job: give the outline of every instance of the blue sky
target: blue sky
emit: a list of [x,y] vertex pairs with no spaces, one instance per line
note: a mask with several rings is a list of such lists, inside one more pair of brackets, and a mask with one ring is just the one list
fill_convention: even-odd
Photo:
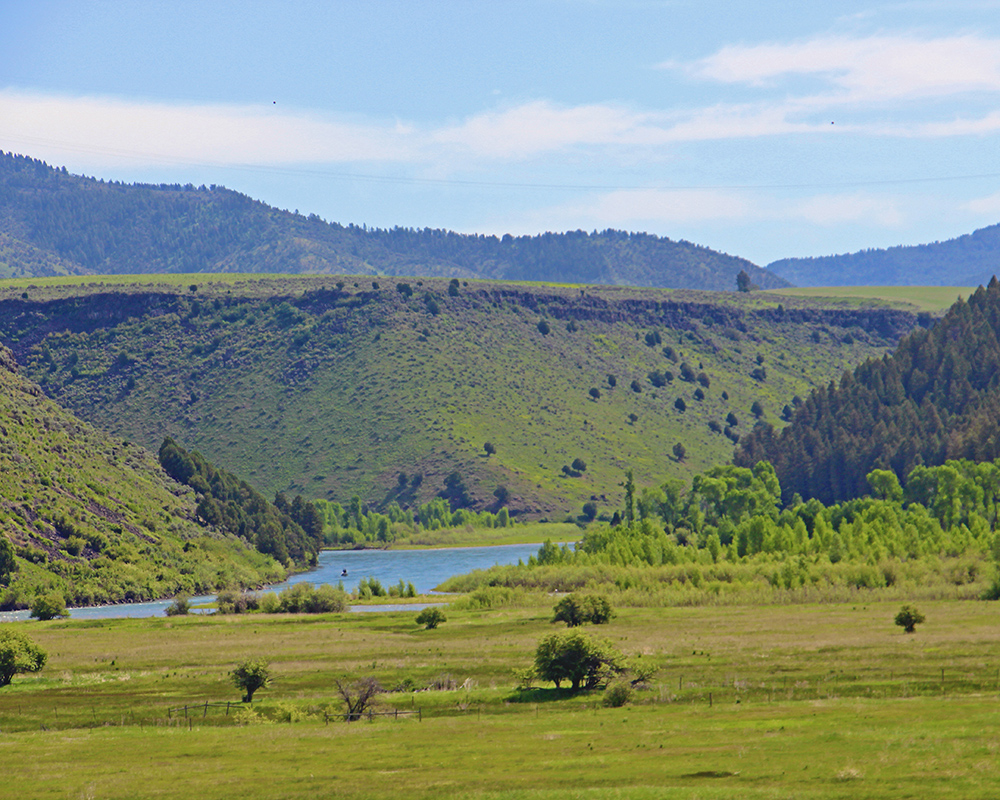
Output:
[[588,0],[367,2],[8,2],[0,2],[0,149],[34,156],[76,172],[113,180],[226,185],[277,206],[345,223],[439,227],[468,232],[521,233],[614,227],[693,241],[765,264],[773,259],[942,240],[1000,221],[1000,2],[677,2]]

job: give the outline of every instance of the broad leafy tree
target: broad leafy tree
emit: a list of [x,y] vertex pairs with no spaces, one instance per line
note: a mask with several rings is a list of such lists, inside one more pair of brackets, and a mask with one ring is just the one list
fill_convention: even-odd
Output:
[[551,681],[559,688],[564,681],[569,683],[573,691],[597,688],[616,675],[625,671],[625,658],[609,642],[595,639],[577,631],[567,631],[546,636],[538,645],[535,658],[536,671],[540,679]]
[[46,663],[47,654],[28,637],[8,624],[0,627],[0,687],[9,685],[16,674],[40,671]]
[[266,660],[258,658],[248,658],[236,666],[236,668],[229,674],[235,686],[243,691],[243,702],[251,702],[255,692],[268,686],[271,681],[269,665]]

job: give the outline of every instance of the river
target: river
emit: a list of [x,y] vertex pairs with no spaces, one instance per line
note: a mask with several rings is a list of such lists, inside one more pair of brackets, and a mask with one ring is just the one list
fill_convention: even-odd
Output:
[[[352,592],[362,579],[375,578],[386,588],[401,581],[413,583],[418,594],[428,594],[449,577],[496,565],[512,564],[536,554],[541,544],[519,544],[496,546],[451,548],[424,550],[376,550],[324,551],[320,553],[318,566],[310,571],[294,575],[286,582],[266,588],[277,592],[290,585],[305,581],[318,585],[343,583],[345,589]],[[149,602],[75,608],[69,609],[71,619],[106,619],[162,616],[172,601],[162,600]],[[28,619],[29,611],[0,612],[0,622]],[[393,610],[400,606],[390,604],[379,606],[353,606],[351,610],[359,612]],[[215,595],[190,597],[191,604],[213,603]],[[419,604],[407,604],[404,609],[416,611],[426,606]]]

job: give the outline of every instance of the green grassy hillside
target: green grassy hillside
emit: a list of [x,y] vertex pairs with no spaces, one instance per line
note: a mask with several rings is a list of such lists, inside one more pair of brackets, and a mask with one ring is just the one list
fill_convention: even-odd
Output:
[[252,552],[236,539],[212,534],[194,521],[194,495],[167,477],[149,452],[136,445],[111,438],[63,410],[18,373],[10,352],[0,347],[0,537],[6,536],[17,552],[17,572],[0,578],[0,608],[27,606],[36,594],[54,590],[73,603],[119,602],[168,596],[180,591],[195,592],[232,584],[250,585],[282,575],[284,570],[271,559]]
[[[888,309],[824,308],[814,300],[731,294],[431,280],[384,281],[310,278],[205,282],[202,275],[193,290],[175,285],[71,286],[60,283],[8,288],[0,297],[0,335],[49,395],[97,425],[154,448],[168,435],[267,492],[280,490],[342,501],[357,493],[368,503],[425,501],[440,490],[446,476],[457,470],[477,507],[491,506],[497,486],[509,488],[511,509],[538,517],[576,513],[593,496],[602,512],[619,505],[618,486],[627,467],[647,486],[670,475],[685,477],[731,458],[734,440],[754,427],[753,403],[762,405],[762,419],[778,424],[783,407],[868,357],[881,355],[915,324],[914,315]],[[687,452],[679,460],[672,449],[679,441]],[[571,469],[578,458],[587,469]]]

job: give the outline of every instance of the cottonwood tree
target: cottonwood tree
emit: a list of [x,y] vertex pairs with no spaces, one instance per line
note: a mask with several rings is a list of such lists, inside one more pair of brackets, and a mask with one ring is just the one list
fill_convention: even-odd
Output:
[[0,631],[0,687],[9,685],[16,674],[40,671],[46,663],[47,654],[26,635],[5,625]]
[[263,659],[246,659],[235,668],[230,674],[233,683],[244,692],[243,702],[250,703],[255,692],[260,689],[267,687],[271,681],[268,662]]
[[624,657],[607,641],[597,640],[577,631],[569,631],[546,636],[538,645],[535,658],[535,668],[540,679],[552,681],[559,689],[563,681],[568,681],[573,691],[594,689],[626,670]]

